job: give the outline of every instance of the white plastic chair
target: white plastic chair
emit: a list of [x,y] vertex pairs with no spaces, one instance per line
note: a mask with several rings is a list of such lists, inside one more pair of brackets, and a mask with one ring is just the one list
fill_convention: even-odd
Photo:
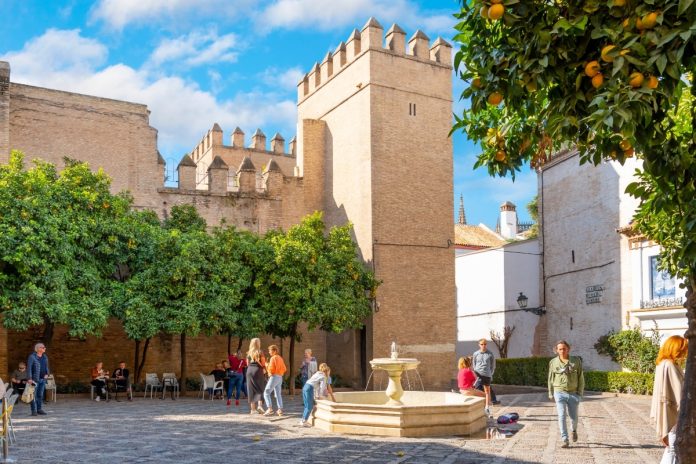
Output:
[[214,399],[215,394],[216,390],[220,392],[221,398],[223,395],[223,381],[221,380],[216,382],[213,375],[205,375],[200,372],[201,382],[201,389],[198,396],[202,395],[202,399],[205,399],[205,395],[210,389],[210,400]]
[[152,399],[154,390],[159,390],[163,388],[163,386],[159,379],[158,375],[155,373],[146,373],[145,384],[145,388],[144,397],[146,397],[149,388]]
[[166,391],[168,387],[172,389],[172,399],[175,399],[175,396],[179,398],[179,384],[175,373],[164,373],[162,380],[163,387],[162,394],[162,398],[164,398]]
[[48,403],[48,391],[52,391],[53,398],[53,402],[57,402],[57,387],[55,381],[54,374],[49,374],[46,380],[45,390],[46,394],[46,400]]

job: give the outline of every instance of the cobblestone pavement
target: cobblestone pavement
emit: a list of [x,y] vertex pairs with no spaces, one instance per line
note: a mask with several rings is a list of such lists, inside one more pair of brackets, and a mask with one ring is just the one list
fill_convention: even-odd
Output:
[[510,438],[495,439],[454,437],[417,439],[352,436],[332,434],[311,428],[296,427],[301,409],[301,397],[285,398],[287,417],[267,418],[249,415],[246,401],[238,408],[227,408],[224,401],[187,398],[161,400],[138,397],[132,402],[96,402],[80,397],[59,396],[58,402],[45,404],[48,416],[30,417],[28,405],[18,405],[13,416],[18,443],[10,447],[10,457],[19,463],[127,463],[136,462],[173,463],[409,463],[441,464],[470,463],[570,463],[574,464],[657,463],[662,453],[649,422],[649,397],[599,395],[586,397],[580,408],[579,441],[568,449],[561,450],[554,403],[546,399],[544,393],[499,395],[503,405],[493,408],[494,415],[514,411],[520,414],[519,431]]

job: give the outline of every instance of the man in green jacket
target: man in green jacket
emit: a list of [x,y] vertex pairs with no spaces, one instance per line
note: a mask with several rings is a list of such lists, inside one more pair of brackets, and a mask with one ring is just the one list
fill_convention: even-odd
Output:
[[581,358],[569,357],[570,345],[564,340],[559,340],[556,345],[556,351],[558,355],[549,362],[548,383],[548,397],[556,402],[560,432],[563,443],[562,448],[569,448],[569,443],[566,415],[570,416],[573,443],[577,441],[578,407],[584,392],[584,378]]

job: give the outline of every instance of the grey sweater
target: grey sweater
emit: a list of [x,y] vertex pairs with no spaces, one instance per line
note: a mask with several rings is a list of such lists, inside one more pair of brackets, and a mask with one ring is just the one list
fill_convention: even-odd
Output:
[[495,360],[494,356],[491,352],[487,350],[483,352],[479,350],[473,354],[472,363],[473,361],[473,370],[479,375],[492,378],[495,370]]

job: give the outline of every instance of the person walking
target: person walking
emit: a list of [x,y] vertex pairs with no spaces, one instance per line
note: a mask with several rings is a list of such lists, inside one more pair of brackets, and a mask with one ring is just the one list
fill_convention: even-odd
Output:
[[495,369],[495,359],[493,353],[487,350],[487,339],[479,339],[479,350],[475,352],[472,357],[473,370],[484,389],[485,397],[485,414],[490,417],[491,391],[491,385],[493,376]]
[[548,381],[548,397],[556,402],[559,426],[563,448],[569,448],[569,438],[567,428],[567,416],[569,416],[571,423],[572,441],[577,443],[578,407],[584,392],[584,376],[581,358],[569,356],[570,346],[567,341],[561,340],[556,343],[555,351],[559,354],[549,362]]
[[264,398],[266,403],[267,409],[263,416],[269,416],[273,414],[271,395],[272,391],[275,395],[277,408],[277,415],[282,417],[283,413],[282,389],[283,377],[287,370],[286,366],[283,359],[279,354],[278,348],[275,344],[268,347],[270,358],[267,368],[267,371],[270,376],[264,390]]
[[330,383],[330,368],[326,363],[322,363],[319,367],[319,370],[309,378],[303,387],[302,394],[304,407],[302,416],[299,425],[303,427],[312,427],[308,420],[311,413],[314,407],[315,401],[315,391],[319,391],[325,389],[333,402],[336,402]]
[[31,403],[31,415],[34,416],[47,414],[42,408],[43,399],[45,390],[46,380],[50,373],[48,357],[45,353],[47,349],[43,343],[37,343],[34,348],[34,352],[29,355],[27,362],[27,375],[28,379],[27,383],[32,383],[35,387],[34,398]]
[[682,398],[682,388],[684,381],[684,375],[682,367],[687,355],[689,341],[677,334],[666,339],[660,349],[657,357],[650,417],[655,424],[657,436],[665,447],[660,464],[672,464],[677,462],[674,447],[676,436],[676,427],[680,403]]

